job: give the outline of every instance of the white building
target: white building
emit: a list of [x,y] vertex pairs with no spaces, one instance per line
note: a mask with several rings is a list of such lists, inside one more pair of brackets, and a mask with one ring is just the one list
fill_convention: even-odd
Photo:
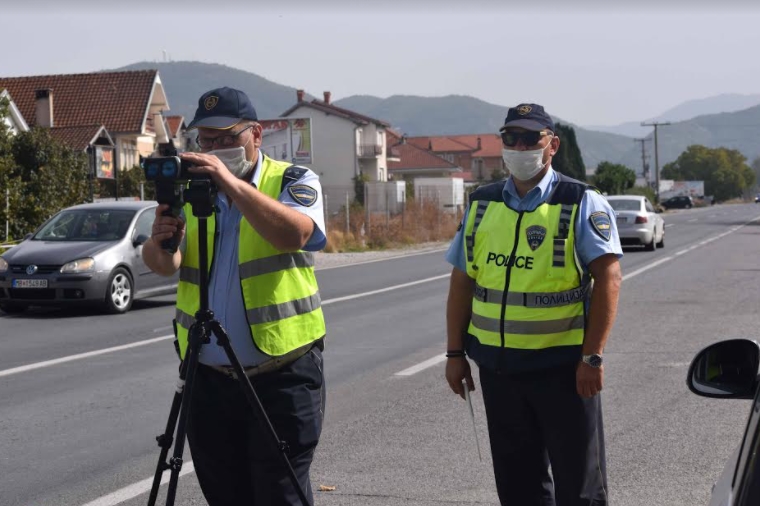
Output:
[[369,181],[387,181],[389,155],[385,129],[391,127],[388,123],[372,118],[332,105],[330,101],[331,92],[324,92],[324,100],[304,101],[304,90],[297,90],[297,103],[280,116],[287,119],[309,118],[311,135],[311,163],[302,164],[317,172],[323,188],[349,188],[353,186],[355,177],[360,174],[366,175]]

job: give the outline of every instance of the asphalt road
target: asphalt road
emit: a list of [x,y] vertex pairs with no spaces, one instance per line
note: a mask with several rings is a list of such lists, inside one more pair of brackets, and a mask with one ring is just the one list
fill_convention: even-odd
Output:
[[[650,252],[627,248],[622,264],[625,277],[618,319],[606,351],[606,382],[603,396],[611,503],[618,506],[707,504],[712,485],[742,433],[749,409],[748,402],[701,399],[688,392],[685,383],[686,370],[693,355],[705,345],[726,337],[757,337],[757,304],[760,269],[757,259],[760,219],[760,205],[724,205],[665,214],[665,248]],[[480,462],[465,403],[450,393],[443,377],[443,361],[426,368],[414,367],[443,353],[445,336],[444,308],[450,271],[442,251],[318,271],[328,328],[326,352],[327,410],[324,431],[312,471],[313,484],[337,487],[332,492],[316,492],[317,505],[387,505],[498,504],[493,483],[484,413],[479,388],[474,395],[475,419],[484,461]],[[116,316],[37,309],[18,316],[0,315],[0,506],[99,506],[144,504],[159,454],[154,438],[163,430],[173,394],[177,361],[169,337],[173,298],[136,302],[130,314]],[[190,463],[186,463],[175,504],[205,505]]]

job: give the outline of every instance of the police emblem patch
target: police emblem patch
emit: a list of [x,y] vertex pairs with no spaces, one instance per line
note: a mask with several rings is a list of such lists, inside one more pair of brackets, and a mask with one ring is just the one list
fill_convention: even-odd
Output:
[[532,107],[527,105],[524,105],[519,107],[517,112],[521,115],[525,115],[531,112],[532,111]]
[[541,245],[543,241],[546,236],[547,231],[545,227],[535,225],[527,228],[526,233],[529,246],[534,251]]
[[316,190],[306,185],[292,185],[288,187],[288,192],[293,199],[298,203],[306,207],[312,206],[317,200],[318,195]]
[[206,110],[210,110],[214,108],[217,104],[219,99],[217,96],[211,96],[207,97],[204,102],[204,106]]
[[611,236],[611,221],[609,216],[606,212],[600,211],[592,213],[589,217],[589,219],[595,232],[606,241],[609,241]]

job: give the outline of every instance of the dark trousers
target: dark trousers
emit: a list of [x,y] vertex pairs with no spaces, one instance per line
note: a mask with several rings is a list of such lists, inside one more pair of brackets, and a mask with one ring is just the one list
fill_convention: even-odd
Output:
[[[203,365],[199,365],[193,389],[188,428],[188,440],[197,476],[209,506],[288,506],[301,504],[277,449],[273,447],[270,435],[253,411],[238,381]],[[297,477],[309,500],[313,503],[309,470],[322,428],[325,399],[325,393],[321,351],[315,346],[302,357],[278,370],[252,377],[251,382],[279,438],[288,444],[288,457]]]
[[498,495],[502,506],[607,506],[607,484],[601,403],[599,394],[587,400],[579,396],[576,390],[575,364],[542,371],[512,375],[498,374],[480,367],[480,378],[487,418]]

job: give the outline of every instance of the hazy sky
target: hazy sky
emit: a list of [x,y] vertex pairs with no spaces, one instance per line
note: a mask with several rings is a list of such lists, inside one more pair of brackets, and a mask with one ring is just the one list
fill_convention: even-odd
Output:
[[87,72],[126,65],[137,61],[190,60],[219,63],[253,72],[281,84],[303,88],[317,97],[329,89],[335,100],[359,93],[385,97],[396,94],[435,96],[464,93],[495,104],[510,105],[523,101],[543,104],[551,114],[581,125],[608,124],[649,119],[684,101],[725,93],[760,93],[760,0],[649,0],[631,1],[609,0],[463,1],[337,0],[302,2],[248,0],[201,2],[126,0],[121,7],[109,7],[111,2],[3,0],[0,7],[3,47],[0,51],[0,76]]

